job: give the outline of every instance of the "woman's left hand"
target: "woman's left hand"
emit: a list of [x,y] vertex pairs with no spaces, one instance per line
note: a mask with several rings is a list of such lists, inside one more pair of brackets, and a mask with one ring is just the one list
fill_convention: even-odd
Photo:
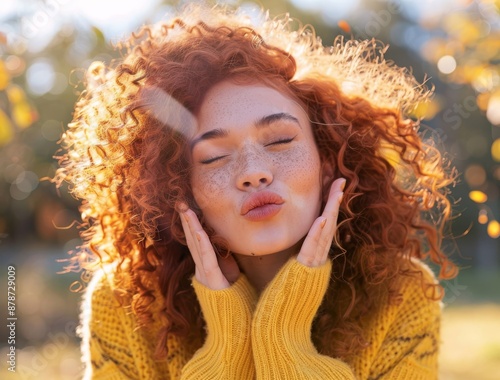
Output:
[[297,261],[309,267],[315,267],[323,265],[327,261],[329,251],[335,234],[337,229],[337,221],[340,205],[343,195],[343,191],[346,181],[343,177],[334,181],[331,186],[327,203],[321,216],[316,219],[311,228],[303,243],[300,251],[297,257]]
[[212,244],[207,234],[204,230],[195,213],[184,205],[178,207],[184,232],[185,234],[188,247],[195,263],[195,277],[200,283],[213,290],[218,290],[227,288],[238,279],[240,272],[239,268],[235,260],[232,256],[225,258],[219,257],[215,252]]

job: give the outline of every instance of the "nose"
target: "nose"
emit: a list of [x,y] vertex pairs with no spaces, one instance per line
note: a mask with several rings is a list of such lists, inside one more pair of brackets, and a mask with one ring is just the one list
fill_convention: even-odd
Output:
[[240,158],[238,164],[240,166],[236,180],[238,189],[245,191],[251,189],[265,187],[271,184],[273,180],[273,174],[271,169],[271,165],[265,157],[254,152],[247,154],[243,154]]

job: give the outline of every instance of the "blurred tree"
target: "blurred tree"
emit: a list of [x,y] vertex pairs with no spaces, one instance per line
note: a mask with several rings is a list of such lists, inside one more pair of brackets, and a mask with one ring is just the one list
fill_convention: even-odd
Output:
[[462,9],[445,14],[439,24],[423,19],[420,23],[427,28],[438,28],[443,31],[442,35],[430,39],[422,47],[423,57],[436,65],[441,74],[441,79],[450,83],[470,85],[476,92],[463,102],[447,109],[443,115],[444,119],[456,129],[460,127],[462,120],[469,117],[470,113],[477,110],[483,111],[490,124],[482,126],[482,130],[476,125],[470,125],[461,133],[465,135],[461,140],[463,147],[462,151],[472,151],[472,156],[464,169],[464,177],[470,189],[469,198],[478,204],[478,220],[480,224],[487,224],[487,234],[494,239],[500,237],[499,219],[500,145],[500,0],[478,0],[476,1],[467,1]]
[[36,110],[28,100],[22,88],[11,82],[11,73],[18,76],[20,73],[19,68],[22,68],[24,63],[18,56],[9,56],[6,63],[0,57],[0,146],[4,146],[12,140],[19,130],[29,127],[38,117]]
[[61,247],[68,242],[75,244],[78,234],[77,228],[66,228],[79,220],[76,201],[65,191],[59,191],[49,182],[41,179],[53,176],[56,165],[53,156],[58,149],[57,143],[67,123],[71,120],[73,107],[80,90],[78,86],[83,76],[83,69],[95,60],[110,62],[114,50],[105,40],[101,31],[87,22],[63,17],[62,12],[53,14],[45,23],[36,22],[36,15],[49,9],[44,8],[34,9],[20,6],[17,14],[7,19],[0,27],[0,176],[0,235],[3,246],[16,243],[55,244]]

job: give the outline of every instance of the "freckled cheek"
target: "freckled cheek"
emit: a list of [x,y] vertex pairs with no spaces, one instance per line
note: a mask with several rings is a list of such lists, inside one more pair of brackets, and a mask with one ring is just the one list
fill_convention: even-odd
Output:
[[209,170],[205,171],[194,171],[191,183],[193,187],[193,193],[198,206],[203,210],[218,207],[228,198],[223,196],[228,193],[230,182],[230,175],[228,171],[222,170],[218,170],[212,171]]
[[285,159],[281,159],[277,162],[279,169],[278,171],[282,176],[286,182],[293,184],[295,193],[309,193],[312,191],[320,191],[321,177],[320,161],[319,156],[315,151],[303,150],[298,150],[294,152],[291,152]]

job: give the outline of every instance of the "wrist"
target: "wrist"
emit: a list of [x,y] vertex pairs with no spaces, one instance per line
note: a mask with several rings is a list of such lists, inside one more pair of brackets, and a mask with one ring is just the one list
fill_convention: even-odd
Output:
[[309,341],[312,322],[321,303],[328,286],[331,272],[331,262],[327,261],[324,265],[317,267],[307,267],[292,257],[284,266],[264,291],[257,305],[252,323],[252,330],[258,337],[275,340],[283,339],[301,342],[305,340]]
[[239,278],[228,288],[217,290],[213,290],[200,283],[197,279],[193,277],[192,282],[194,289],[199,301],[207,326],[207,340],[213,336],[223,337],[224,341],[220,344],[230,343],[231,339],[238,339],[243,334],[249,334],[252,315],[254,311],[257,299],[256,292],[249,282],[245,275],[241,274]]

